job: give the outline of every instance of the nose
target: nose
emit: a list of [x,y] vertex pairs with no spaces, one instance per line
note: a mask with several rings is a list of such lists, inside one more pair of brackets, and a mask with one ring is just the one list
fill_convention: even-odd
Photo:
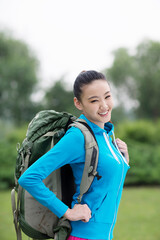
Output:
[[108,108],[108,103],[107,105],[106,101],[102,100],[100,104],[100,109],[103,110],[107,110]]

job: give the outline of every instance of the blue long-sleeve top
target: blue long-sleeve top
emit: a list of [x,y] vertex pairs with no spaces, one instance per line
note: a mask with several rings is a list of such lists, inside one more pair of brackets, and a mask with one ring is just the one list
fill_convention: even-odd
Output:
[[[91,210],[92,216],[89,222],[85,223],[81,221],[71,221],[72,230],[71,235],[81,238],[94,239],[100,239],[111,240],[113,237],[113,231],[117,216],[117,213],[120,201],[125,178],[129,166],[126,160],[114,144],[111,137],[113,135],[114,127],[112,123],[106,123],[104,129],[91,122],[82,114],[80,118],[85,119],[93,131],[97,140],[99,149],[99,158],[97,170],[99,175],[103,177],[99,180],[95,178],[88,192],[82,197],[82,204],[87,204]],[[31,166],[30,166],[20,178],[18,182],[24,188],[36,199],[42,204],[44,205],[60,218],[64,215],[68,208],[62,201],[57,198],[55,194],[44,185],[43,181],[50,173],[66,164],[70,164],[72,168],[76,187],[76,192],[73,197],[72,208],[76,202],[77,204],[77,197],[80,191],[80,185],[84,167],[85,157],[85,142],[83,134],[78,128],[73,127],[68,130],[63,138],[48,152],[39,159]]]

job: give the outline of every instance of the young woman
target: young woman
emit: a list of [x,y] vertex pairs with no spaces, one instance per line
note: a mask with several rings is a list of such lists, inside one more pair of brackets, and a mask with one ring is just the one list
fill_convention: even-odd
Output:
[[[88,192],[83,197],[81,204],[77,204],[77,197],[79,194],[80,188],[80,184],[84,166],[85,158],[84,136],[78,128],[73,127],[69,129],[65,135],[48,153],[43,156],[26,171],[19,180],[19,184],[23,187],[40,202],[46,206],[59,217],[65,216],[71,222],[72,230],[68,240],[90,239],[103,240],[109,240],[113,239],[113,230],[115,225],[124,182],[127,171],[129,168],[129,157],[126,143],[119,139],[115,139],[114,134],[114,125],[110,122],[113,104],[111,91],[108,82],[103,74],[95,71],[84,71],[77,76],[74,85],[74,105],[82,112],[80,118],[85,120],[94,132],[99,148],[98,172],[102,178],[98,180],[95,178]],[[44,179],[53,171],[66,164],[70,164],[72,168],[76,186],[76,192],[73,198],[72,207],[71,209],[58,199],[53,192],[46,188],[42,181]]]

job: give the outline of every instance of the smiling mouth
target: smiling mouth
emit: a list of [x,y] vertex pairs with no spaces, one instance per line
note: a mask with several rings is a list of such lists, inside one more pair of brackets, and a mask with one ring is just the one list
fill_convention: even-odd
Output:
[[107,112],[99,113],[100,116],[107,116],[109,112],[110,111],[105,111]]

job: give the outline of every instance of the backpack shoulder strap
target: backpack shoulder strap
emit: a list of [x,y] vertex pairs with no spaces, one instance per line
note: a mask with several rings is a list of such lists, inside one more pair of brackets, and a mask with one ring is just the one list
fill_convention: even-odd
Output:
[[98,175],[97,168],[98,163],[99,151],[98,145],[96,139],[92,130],[88,125],[86,121],[81,119],[79,119],[69,126],[73,126],[79,128],[83,134],[85,139],[85,151],[86,149],[85,158],[85,162],[84,169],[80,186],[80,194],[77,199],[79,204],[80,203],[84,194],[88,191],[93,181],[95,176],[96,176],[98,180],[102,177]]

